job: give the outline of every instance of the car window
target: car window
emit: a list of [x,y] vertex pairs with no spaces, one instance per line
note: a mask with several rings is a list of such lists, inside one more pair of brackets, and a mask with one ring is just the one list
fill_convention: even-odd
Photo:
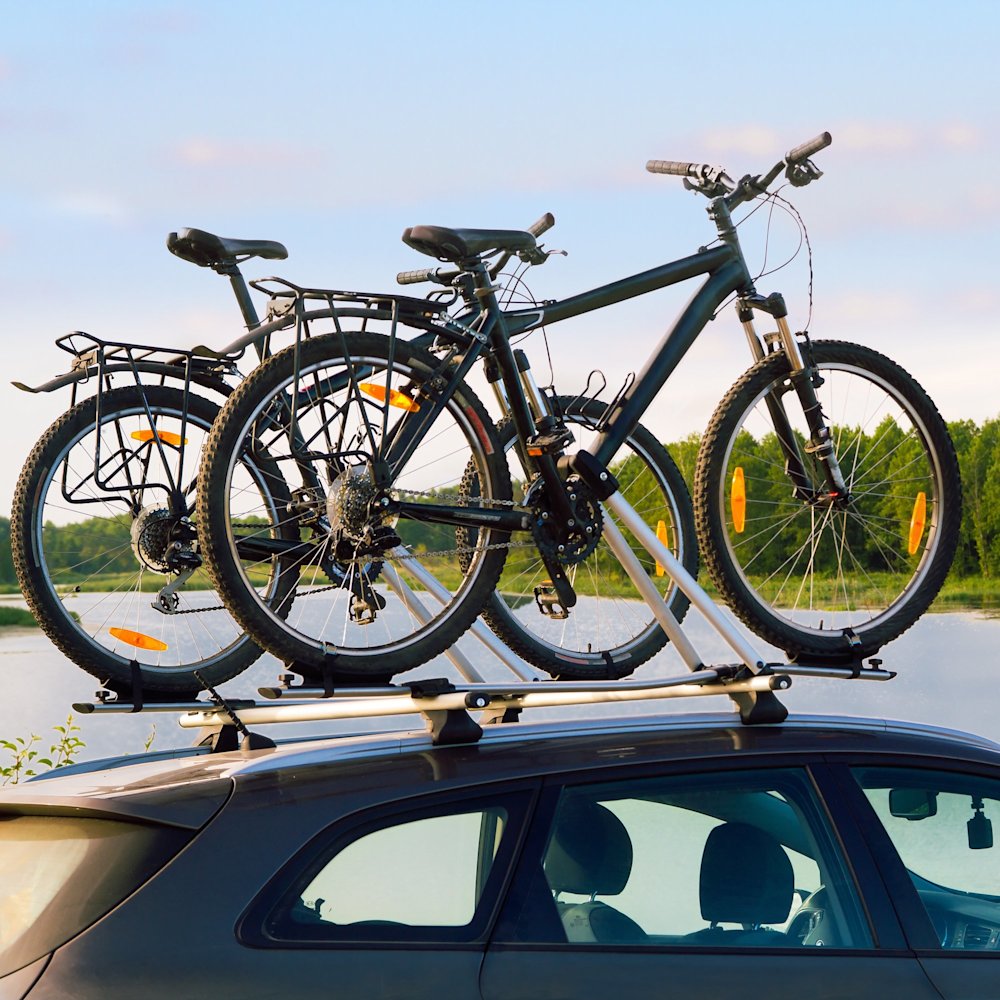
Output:
[[[872,947],[872,940],[854,889],[806,775],[792,770],[661,777],[568,788],[561,793],[536,879],[542,883],[515,932],[516,940],[547,940],[589,945],[614,944],[696,947]],[[547,899],[556,919],[530,915],[544,908]]]
[[995,951],[1000,957],[1000,782],[970,775],[913,768],[854,768],[854,774],[902,860],[929,915],[942,948]]
[[263,930],[270,941],[405,940],[471,940],[479,931],[486,902],[496,899],[491,877],[499,860],[506,864],[511,852],[509,831],[512,805],[521,802],[522,795],[480,803],[456,802],[354,825],[347,831],[330,830],[305,852],[303,859],[279,880],[285,888],[280,901],[267,915]]

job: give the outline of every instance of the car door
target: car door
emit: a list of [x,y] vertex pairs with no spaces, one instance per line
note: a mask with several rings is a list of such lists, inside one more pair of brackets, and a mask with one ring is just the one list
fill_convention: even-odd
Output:
[[852,788],[859,823],[891,890],[908,938],[926,972],[945,1000],[978,1000],[1000,996],[1000,775],[982,765],[964,764],[943,757],[930,763],[898,758],[858,764],[838,770]]
[[[940,998],[905,942],[857,831],[834,830],[817,784],[823,772],[789,764],[690,771],[644,767],[617,769],[602,779],[550,781],[529,835],[513,885],[486,957],[482,979],[484,1000],[532,1000],[610,996],[622,1000],[656,997],[726,998],[766,994],[770,1000],[905,997],[909,1000]],[[856,852],[861,861],[860,876],[871,883],[864,897],[858,887],[858,870],[848,859]]]

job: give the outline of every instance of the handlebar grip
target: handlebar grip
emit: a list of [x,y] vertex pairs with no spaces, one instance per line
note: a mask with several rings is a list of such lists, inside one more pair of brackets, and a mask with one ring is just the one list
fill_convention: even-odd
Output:
[[396,279],[398,284],[403,285],[421,283],[435,280],[437,268],[425,268],[423,269],[401,272],[397,274]]
[[833,140],[829,132],[823,132],[812,139],[796,147],[786,154],[785,161],[790,164],[807,159],[814,153],[830,145]]
[[646,170],[651,173],[666,174],[680,176],[701,176],[706,167],[702,165],[686,162],[663,160],[648,160],[646,166]]
[[546,213],[526,230],[537,238],[554,226],[555,222],[554,216],[550,213]]

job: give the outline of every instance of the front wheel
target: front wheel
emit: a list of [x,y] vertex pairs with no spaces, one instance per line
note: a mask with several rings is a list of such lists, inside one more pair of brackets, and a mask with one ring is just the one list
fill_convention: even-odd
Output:
[[[810,438],[784,353],[771,354],[745,373],[718,406],[700,447],[695,484],[695,505],[699,544],[713,581],[737,616],[760,636],[796,657],[849,658],[870,655],[910,627],[932,602],[945,579],[956,548],[961,517],[961,490],[957,460],[945,423],[920,385],[898,365],[869,348],[836,341],[816,341],[810,346],[817,393],[849,494],[847,498],[831,497],[818,457],[807,447]],[[796,489],[786,473],[788,450],[797,453],[813,490]],[[778,400],[792,429],[791,440],[779,441],[771,415]]]

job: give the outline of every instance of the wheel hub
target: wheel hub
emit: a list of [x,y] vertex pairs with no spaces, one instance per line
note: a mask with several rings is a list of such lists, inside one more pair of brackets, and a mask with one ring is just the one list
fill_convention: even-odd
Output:
[[131,543],[132,549],[140,563],[158,573],[167,573],[170,569],[168,558],[177,521],[176,515],[163,505],[150,505],[142,509],[131,525]]
[[392,515],[380,512],[377,502],[380,492],[367,467],[350,466],[334,480],[327,501],[327,511],[331,531],[335,542],[334,550],[338,559],[348,561],[360,555],[379,555],[401,543],[391,524]]

